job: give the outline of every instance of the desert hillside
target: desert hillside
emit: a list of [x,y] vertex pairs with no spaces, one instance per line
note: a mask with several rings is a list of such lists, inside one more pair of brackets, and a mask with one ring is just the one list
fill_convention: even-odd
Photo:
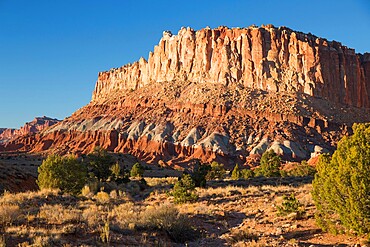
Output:
[[319,153],[332,152],[341,137],[350,133],[353,122],[370,122],[370,57],[368,53],[360,54],[336,41],[331,41],[284,27],[267,25],[262,27],[234,28],[221,27],[213,29],[207,28],[196,31],[190,28],[182,28],[176,35],[166,31],[147,59],[142,58],[137,62],[99,73],[91,102],[61,122],[36,134],[32,133],[2,144],[0,150],[40,153],[75,153],[79,155],[91,152],[95,146],[101,146],[110,151],[128,153],[136,156],[143,161],[154,164],[161,163],[174,167],[185,166],[196,159],[205,162],[218,161],[231,168],[235,163],[253,166],[260,155],[267,150],[273,150],[287,160],[301,161],[316,157]]

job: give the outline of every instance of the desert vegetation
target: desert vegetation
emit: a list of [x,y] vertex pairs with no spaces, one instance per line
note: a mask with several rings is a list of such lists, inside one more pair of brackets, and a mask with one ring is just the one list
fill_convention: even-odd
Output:
[[285,246],[350,246],[356,244],[368,247],[369,227],[369,163],[370,124],[354,125],[354,135],[343,139],[332,157],[323,154],[319,160],[316,169],[305,162],[295,163],[286,170],[278,155],[269,150],[262,156],[260,166],[252,169],[237,164],[229,171],[221,163],[202,164],[198,162],[183,172],[182,177],[170,177],[154,178],[144,176],[146,166],[136,162],[130,168],[120,165],[116,159],[103,149],[97,147],[92,154],[82,157],[51,155],[44,160],[39,168],[37,183],[40,187],[40,191],[17,193],[4,192],[0,198],[0,246],[185,246]]
[[325,155],[321,156],[317,167],[318,172],[313,183],[313,196],[317,206],[317,222],[324,230],[328,230],[334,233],[345,232],[355,234],[366,234],[370,237],[370,138],[370,124],[359,124],[353,126],[354,132],[353,136],[345,137],[338,143],[338,146],[332,157]]

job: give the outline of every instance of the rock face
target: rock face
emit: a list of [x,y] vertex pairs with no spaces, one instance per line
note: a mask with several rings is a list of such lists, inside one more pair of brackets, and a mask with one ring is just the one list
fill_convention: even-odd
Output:
[[176,36],[166,31],[159,43],[149,55],[148,61],[142,58],[137,62],[99,74],[91,102],[61,122],[45,129],[41,132],[20,137],[0,146],[0,151],[55,152],[63,154],[70,152],[80,154],[89,152],[98,145],[111,151],[129,153],[149,163],[160,163],[177,167],[198,159],[204,162],[219,161],[231,167],[235,164],[253,164],[258,156],[270,148],[288,160],[301,160],[316,156],[322,152],[333,151],[339,139],[350,132],[353,122],[370,122],[370,54],[360,55],[337,42],[330,42],[312,35],[293,31],[284,27],[276,28],[270,25],[265,27],[203,29],[196,32],[189,28],[182,28]]
[[28,135],[30,134],[39,132],[46,128],[51,126],[59,122],[60,122],[60,120],[51,118],[44,116],[42,117],[37,117],[32,121],[27,123],[19,129],[5,128],[0,129],[0,142],[5,142],[20,136]]
[[142,58],[138,62],[105,72],[99,73],[92,101],[98,101],[103,98],[108,97],[117,90],[130,89],[137,89],[153,82],[161,82],[177,80],[198,83],[221,83],[225,85],[238,84],[246,87],[277,92],[300,92],[312,96],[325,98],[332,102],[346,104],[359,107],[370,107],[370,54],[360,55],[355,54],[355,51],[335,41],[331,42],[311,35],[293,31],[285,27],[276,28],[271,25],[261,27],[235,28],[220,27],[215,29],[206,28],[198,31],[188,28],[182,28],[177,35],[173,35],[169,32],[164,32],[162,38],[159,43],[149,55],[148,61]]

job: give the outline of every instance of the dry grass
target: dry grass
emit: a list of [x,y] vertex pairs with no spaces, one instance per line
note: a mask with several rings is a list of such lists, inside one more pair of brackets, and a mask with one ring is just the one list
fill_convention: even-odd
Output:
[[103,191],[99,191],[101,192],[98,192],[94,198],[95,198],[97,202],[101,204],[105,204],[109,203],[110,199],[111,199],[108,193]]
[[133,203],[124,203],[126,204],[122,204],[115,206],[109,214],[110,218],[114,219],[114,223],[116,223],[120,227],[126,229],[134,229],[139,224],[140,220],[140,215],[139,217],[140,211],[141,209]]
[[[177,206],[173,204],[173,198],[167,195],[166,191],[178,178],[146,179],[149,187],[139,188],[137,180],[113,190],[109,193],[103,192],[80,198],[64,195],[57,191],[42,191],[13,194],[6,193],[0,197],[0,217],[3,227],[3,235],[0,241],[8,246],[94,246],[108,243],[112,246],[181,246],[176,243],[187,241],[189,246],[305,246],[320,244],[324,245],[353,244],[361,240],[342,235],[336,236],[320,232],[314,220],[315,207],[310,193],[312,186],[308,184],[297,187],[282,185],[252,185],[246,181],[213,181],[210,188],[197,188],[198,201]],[[296,219],[278,216],[276,206],[281,204],[283,196],[293,193],[303,206],[306,213],[303,219]]]
[[45,219],[48,224],[55,224],[72,223],[76,223],[80,221],[80,219],[81,211],[75,208],[71,207],[65,207],[59,204],[55,205],[51,205],[45,204],[44,205],[40,207],[39,215],[37,216],[41,219]]
[[4,205],[0,205],[0,224],[4,226],[5,225],[10,225],[20,216],[21,212],[21,211],[18,205],[8,204],[2,204]]
[[87,222],[88,226],[94,229],[98,226],[102,224],[104,218],[106,218],[106,212],[102,206],[98,206],[94,204],[92,204],[87,207],[88,208],[83,209],[82,216],[83,220]]
[[162,186],[173,185],[178,181],[178,177],[173,177],[161,178],[157,178],[151,177],[153,178],[147,177],[145,179],[148,185],[154,187]]

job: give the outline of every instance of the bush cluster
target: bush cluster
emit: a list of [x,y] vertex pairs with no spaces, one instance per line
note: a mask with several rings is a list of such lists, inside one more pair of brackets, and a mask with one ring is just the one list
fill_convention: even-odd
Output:
[[189,174],[184,174],[179,181],[175,184],[171,194],[174,198],[174,202],[178,204],[189,202],[193,202],[197,200],[199,198],[198,197],[195,193],[195,184],[192,178]]
[[129,182],[128,175],[124,172],[122,172],[120,167],[116,160],[103,149],[97,146],[92,153],[88,155],[86,160],[80,160],[73,156],[49,155],[42,163],[38,170],[38,176],[37,183],[40,189],[48,188],[51,189],[60,189],[61,191],[77,195],[83,190],[84,194],[95,193],[99,187],[98,184],[113,180],[117,183]]
[[233,170],[231,175],[231,179],[235,180],[244,179],[248,179],[254,176],[254,172],[252,170],[248,169],[239,169],[239,168],[238,164],[236,164]]
[[300,219],[303,215],[304,213],[304,209],[303,209],[301,204],[296,198],[294,194],[292,194],[288,196],[287,195],[283,196],[283,201],[281,205],[279,206],[277,206],[278,214],[280,216],[285,216],[293,213],[297,214],[295,216],[296,219]]
[[280,156],[276,154],[273,150],[269,150],[264,153],[263,154],[260,161],[260,167],[256,169],[255,170],[255,174],[256,176],[275,177],[280,177],[280,174],[281,160]]
[[206,176],[206,180],[209,180],[224,179],[225,175],[226,175],[226,171],[223,164],[221,164],[215,161],[213,161],[210,166],[210,170],[208,172]]
[[354,134],[349,137],[344,137],[338,144],[337,149],[331,158],[329,155],[321,155],[317,167],[317,172],[313,184],[313,190],[312,194],[317,208],[317,212],[316,216],[317,222],[324,230],[328,230],[334,232],[348,231],[359,234],[370,234],[370,137],[370,123],[365,124],[356,124],[353,126]]
[[301,163],[294,166],[292,170],[287,171],[285,176],[301,177],[310,176],[314,176],[316,172],[316,169],[313,167],[307,164],[307,161],[302,161]]
[[87,178],[87,167],[78,161],[76,157],[70,156],[62,157],[58,155],[50,155],[43,161],[41,165],[38,169],[38,176],[37,183],[40,189],[46,188],[59,189],[64,192],[75,194],[79,193],[86,182]]
[[130,176],[133,177],[137,177],[141,178],[143,176],[144,172],[144,168],[141,164],[137,162],[137,163],[134,164],[130,172]]

